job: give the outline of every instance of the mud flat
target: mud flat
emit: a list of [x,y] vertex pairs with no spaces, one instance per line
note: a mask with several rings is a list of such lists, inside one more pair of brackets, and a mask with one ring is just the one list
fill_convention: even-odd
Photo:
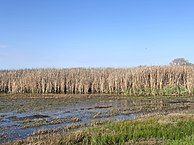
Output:
[[10,97],[4,96],[0,97],[0,143],[11,141],[18,139],[25,139],[31,136],[51,132],[69,132],[72,130],[78,130],[90,126],[103,124],[109,122],[114,122],[120,120],[124,120],[141,118],[143,116],[154,114],[158,115],[162,114],[166,115],[172,113],[186,112],[190,111],[192,112],[194,104],[194,99],[191,97],[139,97],[113,96],[96,96],[98,95],[90,96],[80,96],[76,95],[76,97],[65,96],[63,97],[51,97],[47,96],[25,97],[26,96],[18,97]]

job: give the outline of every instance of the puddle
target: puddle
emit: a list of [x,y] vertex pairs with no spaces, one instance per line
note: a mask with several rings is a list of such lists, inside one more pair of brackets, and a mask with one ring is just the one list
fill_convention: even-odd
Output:
[[[155,112],[174,112],[184,110],[188,110],[193,104],[193,100],[181,99],[177,99],[172,100],[166,99],[134,99],[119,97],[121,98],[109,97],[98,97],[70,99],[61,98],[57,99],[53,98],[22,98],[22,105],[19,99],[15,99],[0,97],[0,102],[4,102],[0,105],[4,106],[0,113],[0,142],[4,142],[13,140],[26,138],[36,131],[44,129],[52,129],[62,127],[73,124],[82,124],[93,121],[98,120],[104,120],[133,119],[138,117],[138,114],[143,114]],[[19,111],[24,110],[21,112]]]

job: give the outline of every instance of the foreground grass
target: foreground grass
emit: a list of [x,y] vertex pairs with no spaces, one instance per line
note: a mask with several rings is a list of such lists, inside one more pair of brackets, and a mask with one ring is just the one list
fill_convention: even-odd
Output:
[[[194,144],[194,120],[190,118],[184,119],[186,118],[177,117],[173,116],[172,118],[160,118],[162,119],[152,118],[147,119],[132,121],[127,121],[117,122],[100,127],[92,128],[87,129],[84,133],[87,135],[82,139],[82,143],[85,144],[136,144],[134,143],[141,144],[184,144],[182,143],[189,144]],[[77,142],[73,142],[71,143],[75,143]]]
[[111,145],[120,144],[120,145],[125,144],[161,144],[186,145],[190,145],[194,144],[194,115],[176,114],[170,114],[170,115],[155,117],[144,118],[135,120],[129,120],[119,121],[99,126],[90,127],[69,133],[49,133],[31,137],[25,140],[15,141],[10,144],[54,144],[69,145],[73,144],[98,145],[107,145],[107,144]]

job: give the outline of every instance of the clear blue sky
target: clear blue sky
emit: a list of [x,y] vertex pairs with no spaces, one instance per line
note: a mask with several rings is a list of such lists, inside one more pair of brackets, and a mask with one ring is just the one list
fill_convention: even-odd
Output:
[[57,67],[55,68],[72,67],[128,67],[140,65],[150,65],[167,64],[173,59],[179,57],[183,57],[194,64],[194,0],[0,0],[0,69],[34,68]]

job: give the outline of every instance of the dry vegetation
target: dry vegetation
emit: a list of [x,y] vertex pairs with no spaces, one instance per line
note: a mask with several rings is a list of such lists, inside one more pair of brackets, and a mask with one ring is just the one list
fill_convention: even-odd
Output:
[[152,66],[148,67],[124,68],[87,68],[89,69],[82,68],[60,69],[34,69],[12,70],[0,70],[0,92],[13,94],[14,93],[41,93],[45,94],[49,93],[70,94],[103,94],[114,94],[121,93],[129,95],[142,95],[146,96],[151,95],[194,95],[194,68],[191,66]]

